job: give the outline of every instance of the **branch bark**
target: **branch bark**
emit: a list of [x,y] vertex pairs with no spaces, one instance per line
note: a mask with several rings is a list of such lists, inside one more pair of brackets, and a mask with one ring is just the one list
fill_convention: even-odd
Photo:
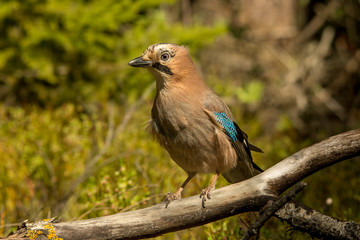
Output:
[[[260,174],[248,180],[235,184],[214,190],[211,199],[207,203],[206,208],[202,208],[199,196],[194,196],[175,201],[165,209],[165,202],[148,208],[92,219],[70,222],[53,223],[48,221],[43,222],[43,228],[50,225],[54,230],[57,236],[65,240],[70,239],[86,240],[91,239],[134,239],[158,236],[165,233],[201,225],[244,212],[258,211],[270,200],[275,200],[280,194],[293,185],[304,178],[321,169],[346,159],[360,155],[360,129],[340,134],[329,138],[302,150],[292,155]],[[306,224],[309,220],[307,214],[297,214],[291,204],[286,204],[284,208],[278,211],[277,215],[297,228],[297,222],[301,221],[309,228],[314,227]],[[331,239],[360,239],[360,228],[358,224],[349,224],[344,223],[342,231],[331,235]],[[40,230],[39,223],[24,223],[27,235]],[[318,229],[305,229],[310,232],[316,231],[320,228],[325,227],[322,231],[330,231],[333,226],[325,223],[324,225],[317,225]],[[320,223],[315,221],[315,225]]]
[[360,239],[360,225],[352,221],[339,221],[341,220],[320,213],[312,209],[305,208],[296,202],[292,202],[287,204],[275,214],[279,218],[287,222],[298,230],[309,233],[311,236],[316,237],[320,239],[337,239],[341,240],[350,239],[357,240],[355,239]]
[[264,206],[266,207],[259,217],[256,221],[256,222],[251,225],[248,230],[244,235],[241,240],[247,240],[251,238],[253,236],[258,234],[260,229],[268,219],[272,216],[280,209],[291,200],[306,186],[306,183],[302,182],[301,182],[297,184],[292,188],[284,195],[273,202],[268,202],[268,207]]

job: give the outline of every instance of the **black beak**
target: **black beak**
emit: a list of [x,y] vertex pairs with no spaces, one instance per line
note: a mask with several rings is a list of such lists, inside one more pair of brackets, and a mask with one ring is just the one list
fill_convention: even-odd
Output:
[[133,67],[151,67],[153,63],[152,61],[147,61],[142,59],[142,57],[137,57],[139,58],[136,58],[130,61],[128,64],[129,65]]

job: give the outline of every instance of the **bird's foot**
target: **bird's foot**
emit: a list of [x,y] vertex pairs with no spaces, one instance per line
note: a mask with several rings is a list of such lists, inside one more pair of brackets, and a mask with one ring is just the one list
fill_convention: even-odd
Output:
[[170,191],[166,196],[164,200],[165,204],[166,204],[165,207],[166,209],[168,205],[172,202],[176,200],[181,199],[181,191],[178,190],[178,191],[174,193],[170,193]]
[[211,199],[211,194],[209,193],[213,190],[214,186],[210,186],[212,185],[209,186],[201,191],[201,193],[199,197],[202,198],[202,207],[205,208],[205,203],[207,199]]

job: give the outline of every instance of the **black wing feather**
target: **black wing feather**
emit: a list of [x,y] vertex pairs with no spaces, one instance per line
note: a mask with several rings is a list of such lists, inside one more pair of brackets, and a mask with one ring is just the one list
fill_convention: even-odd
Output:
[[[234,122],[233,123],[235,126],[237,133],[237,137],[238,141],[234,143],[232,141],[234,148],[239,155],[243,157],[244,157],[244,150],[245,150],[248,157],[250,158],[252,166],[256,169],[261,172],[263,172],[263,170],[253,162],[253,161],[250,149],[251,150],[253,150],[253,148],[256,148],[255,151],[260,152],[262,152],[262,150],[253,145],[249,144],[248,140],[247,139],[247,134],[243,132],[237,124],[238,123]],[[235,144],[235,143],[239,143],[240,144]]]

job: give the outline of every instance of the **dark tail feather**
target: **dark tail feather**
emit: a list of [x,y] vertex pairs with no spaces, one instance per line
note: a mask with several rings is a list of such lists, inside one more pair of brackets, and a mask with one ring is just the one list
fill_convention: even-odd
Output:
[[253,162],[252,161],[252,166],[261,173],[262,171],[263,173],[263,170]]
[[[263,151],[259,148],[249,143],[249,149],[252,151],[263,153]],[[257,170],[260,172],[263,172],[263,170],[252,161],[252,166]]]
[[229,171],[225,173],[222,173],[222,174],[226,180],[230,183],[236,183],[252,177],[262,172],[261,168],[259,168],[256,164],[252,162],[250,164],[246,163],[252,160],[250,158],[246,160],[239,160],[237,166]]
[[259,148],[255,146],[250,143],[249,144],[249,149],[252,151],[263,153],[263,151]]

